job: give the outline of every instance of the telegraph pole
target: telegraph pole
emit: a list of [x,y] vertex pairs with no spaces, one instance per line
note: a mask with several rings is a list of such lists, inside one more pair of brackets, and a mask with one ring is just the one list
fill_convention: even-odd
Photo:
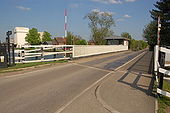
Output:
[[[159,61],[158,59],[160,66],[160,68],[164,68],[165,62],[165,53],[160,51],[159,52],[159,56],[158,54]],[[157,44],[160,50],[160,34],[161,28],[161,24],[160,15],[158,18],[158,27],[157,40]],[[159,72],[158,70],[159,82],[159,89],[162,89],[163,87],[163,82],[164,74]]]
[[160,34],[161,28],[160,15],[158,18],[158,26],[157,39],[157,44],[159,47],[160,43]]

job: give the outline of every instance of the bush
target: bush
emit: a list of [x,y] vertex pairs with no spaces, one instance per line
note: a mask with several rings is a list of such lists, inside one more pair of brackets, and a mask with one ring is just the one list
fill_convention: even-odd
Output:
[[129,45],[131,50],[136,51],[144,49],[148,47],[148,46],[147,42],[146,42],[142,40],[137,40],[131,39],[129,43],[131,44]]

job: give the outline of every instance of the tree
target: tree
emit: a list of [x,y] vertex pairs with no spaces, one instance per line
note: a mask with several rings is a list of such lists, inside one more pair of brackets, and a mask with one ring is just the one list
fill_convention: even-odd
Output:
[[39,34],[37,29],[35,28],[33,28],[29,30],[29,32],[25,38],[26,41],[32,45],[39,45],[41,42],[40,38],[40,34]]
[[129,43],[128,48],[131,49],[132,49],[131,45],[132,47],[132,36],[127,32],[123,32],[121,35],[121,36],[129,39]]
[[87,45],[87,44],[86,40],[82,39],[78,40],[74,43],[77,45]]
[[146,38],[147,41],[151,48],[149,49],[153,50],[154,47],[157,43],[157,22],[156,21],[152,21],[147,25],[146,25],[143,31],[143,37]]
[[52,40],[51,37],[52,36],[49,32],[45,31],[44,32],[42,38],[42,42],[51,41]]
[[132,38],[132,36],[127,32],[123,32],[121,35],[121,36],[129,39],[130,41]]
[[67,40],[66,44],[69,45],[74,45],[74,41],[76,37],[72,32],[68,32],[67,34],[67,38],[66,36]]
[[113,19],[112,14],[105,12],[96,11],[92,11],[92,12],[86,15],[85,18],[89,19],[90,23],[89,22],[89,27],[91,30],[92,39],[94,42],[94,43],[98,45],[102,45],[106,44],[106,40],[103,38],[108,37],[113,35],[113,30],[112,32],[111,28],[115,23]]
[[158,20],[158,16],[160,16],[161,20],[161,24],[162,24],[161,28],[160,37],[160,44],[163,45],[169,45],[170,43],[170,36],[169,38],[170,34],[170,0],[159,0],[161,1],[157,1],[156,4],[153,5],[157,8],[156,9],[152,9],[152,11],[150,11],[151,15],[152,18],[156,21]]
[[68,32],[67,37],[67,45],[87,45],[87,44],[86,40],[82,39],[82,37],[80,36],[75,35],[71,32]]

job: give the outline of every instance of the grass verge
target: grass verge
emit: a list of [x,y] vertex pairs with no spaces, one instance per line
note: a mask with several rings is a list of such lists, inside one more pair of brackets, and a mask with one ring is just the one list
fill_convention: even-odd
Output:
[[[158,97],[158,102],[159,108],[158,113],[169,113],[170,111],[166,111],[168,110],[166,109],[170,107],[170,98],[169,98],[165,96],[162,95]],[[163,90],[170,92],[170,81],[164,80],[163,85]],[[170,67],[166,67],[167,70],[170,70]]]
[[[169,106],[170,108],[170,98],[169,98],[165,96],[162,95],[158,97],[158,102],[159,108],[158,113],[168,113],[170,112],[166,110]],[[164,79],[163,90],[170,92],[170,82],[169,82],[165,80]]]
[[56,61],[46,62],[42,62],[28,63],[17,64],[14,66],[6,68],[0,69],[0,73],[4,73],[9,72],[19,71],[23,69],[23,68],[32,67],[43,65],[48,64],[62,63],[68,62],[68,60],[59,60],[61,61]]

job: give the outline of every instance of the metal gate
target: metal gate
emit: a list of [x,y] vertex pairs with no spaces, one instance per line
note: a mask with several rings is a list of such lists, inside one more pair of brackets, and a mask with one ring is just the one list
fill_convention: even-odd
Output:
[[0,42],[0,68],[7,68],[8,66],[8,60],[7,49],[5,44],[1,44]]

